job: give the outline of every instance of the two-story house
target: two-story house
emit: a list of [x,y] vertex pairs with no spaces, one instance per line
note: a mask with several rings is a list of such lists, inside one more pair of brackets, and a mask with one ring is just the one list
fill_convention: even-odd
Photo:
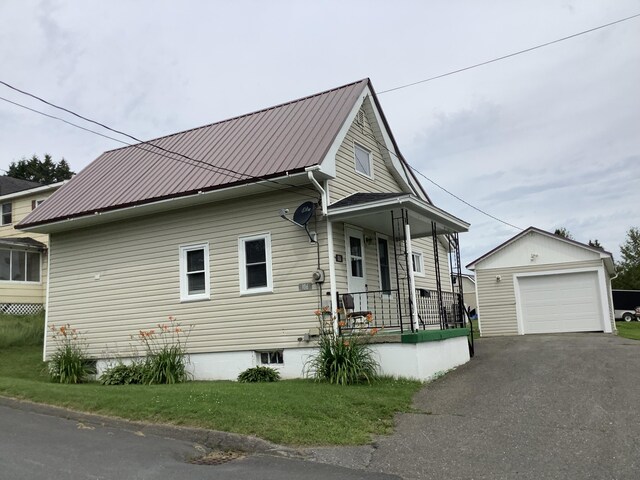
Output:
[[0,176],[0,312],[19,315],[36,313],[41,311],[45,302],[47,271],[47,258],[48,235],[41,233],[27,233],[15,229],[15,225],[41,204],[56,190],[61,186],[63,182],[44,186],[38,183],[27,181],[6,176]]

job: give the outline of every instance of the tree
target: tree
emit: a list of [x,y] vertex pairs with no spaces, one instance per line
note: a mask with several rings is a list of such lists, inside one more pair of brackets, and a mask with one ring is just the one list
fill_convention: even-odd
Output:
[[22,158],[20,161],[11,163],[7,172],[7,175],[12,177],[36,182],[44,184],[49,184],[58,182],[69,179],[75,174],[70,169],[69,165],[63,158],[56,164],[48,153],[44,155],[44,160],[40,160],[35,153],[30,159]]
[[567,239],[573,240],[573,237],[571,233],[564,227],[560,227],[555,229],[554,234],[563,237]]
[[618,275],[612,282],[613,287],[619,289],[625,289],[640,290],[640,229],[637,227],[632,227],[628,230],[625,242],[620,246],[621,258],[621,262],[616,264]]
[[588,245],[590,246],[604,250],[604,248],[597,239],[592,240],[594,241],[590,240],[588,241]]

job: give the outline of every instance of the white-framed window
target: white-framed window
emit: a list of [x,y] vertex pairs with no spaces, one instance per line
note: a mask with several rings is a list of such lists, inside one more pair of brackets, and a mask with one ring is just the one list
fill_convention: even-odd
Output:
[[412,265],[414,274],[418,276],[424,276],[424,264],[423,253],[418,251],[412,251]]
[[9,203],[4,203],[1,205],[0,212],[0,225],[8,225],[12,224],[12,203],[8,202]]
[[42,204],[45,200],[46,199],[38,199],[36,200],[32,200],[32,210],[33,210]]
[[261,365],[275,365],[284,363],[284,358],[282,350],[275,350],[273,351],[269,351],[257,352]]
[[273,292],[272,278],[271,235],[268,233],[249,236],[239,237],[239,256],[240,294],[246,294]]
[[362,147],[354,142],[354,154],[355,168],[356,172],[360,173],[368,177],[373,178],[373,174],[371,152]]
[[189,301],[206,300],[210,298],[209,246],[208,242],[202,244],[179,246],[180,270],[180,301]]
[[39,283],[41,280],[41,256],[40,252],[29,251],[25,250],[18,250],[0,249],[0,281]]

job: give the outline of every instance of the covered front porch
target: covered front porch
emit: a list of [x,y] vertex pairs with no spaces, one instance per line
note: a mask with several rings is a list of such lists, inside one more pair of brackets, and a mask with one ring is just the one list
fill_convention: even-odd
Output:
[[327,302],[334,313],[334,328],[345,333],[360,330],[374,330],[386,334],[409,334],[429,330],[439,331],[469,326],[463,295],[458,234],[468,230],[469,224],[408,193],[356,193],[329,206],[327,212],[333,242],[329,252],[332,265],[330,289],[324,293],[331,299]]

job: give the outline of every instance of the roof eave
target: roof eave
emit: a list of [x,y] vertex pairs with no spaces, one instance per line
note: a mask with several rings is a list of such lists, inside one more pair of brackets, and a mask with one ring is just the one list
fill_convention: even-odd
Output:
[[[250,194],[269,191],[274,189],[265,190],[264,187],[274,181],[286,179],[290,181],[286,186],[301,185],[309,181],[305,169],[258,182],[252,181],[219,188],[183,193],[171,197],[151,200],[147,202],[120,206],[108,209],[97,210],[93,212],[83,212],[76,215],[50,220],[25,224],[20,223],[15,227],[21,231],[40,233],[52,233],[69,230],[137,217],[197,205],[223,200],[243,197]],[[277,188],[278,192],[287,190]],[[309,198],[314,196],[310,193]]]

